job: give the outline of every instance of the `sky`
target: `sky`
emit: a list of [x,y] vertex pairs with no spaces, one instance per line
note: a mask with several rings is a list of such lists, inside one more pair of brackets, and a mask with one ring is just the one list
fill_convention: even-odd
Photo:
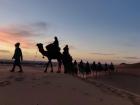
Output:
[[14,52],[14,45],[16,42],[20,42],[24,57],[25,60],[43,60],[41,54],[37,51],[36,43],[43,43],[44,46],[54,41],[54,36],[58,36],[59,42],[60,42],[61,52],[63,52],[63,48],[67,43],[70,48],[70,53],[73,57],[73,59],[87,61],[91,62],[94,61],[121,63],[123,62],[130,63],[140,62],[140,47],[139,49],[140,41],[140,0],[0,0],[0,59],[11,59]]

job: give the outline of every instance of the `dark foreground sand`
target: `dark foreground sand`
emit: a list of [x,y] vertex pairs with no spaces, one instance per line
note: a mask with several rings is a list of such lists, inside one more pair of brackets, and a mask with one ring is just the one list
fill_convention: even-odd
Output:
[[119,95],[116,91],[115,93],[111,88],[108,88],[100,84],[94,82],[90,83],[84,80],[69,75],[53,73],[44,74],[41,70],[42,70],[42,68],[36,67],[24,67],[25,71],[24,73],[20,73],[14,72],[16,73],[10,73],[9,71],[9,67],[7,66],[0,66],[0,105],[139,105],[139,96],[135,97],[132,95],[125,93],[120,92]]

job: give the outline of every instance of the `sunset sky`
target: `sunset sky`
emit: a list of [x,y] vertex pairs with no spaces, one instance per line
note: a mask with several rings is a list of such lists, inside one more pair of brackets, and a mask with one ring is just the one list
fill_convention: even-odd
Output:
[[16,42],[20,42],[24,57],[25,60],[43,60],[42,57],[38,51],[36,45],[39,42],[44,44],[44,46],[52,42],[54,36],[58,36],[60,42],[61,52],[63,48],[67,43],[70,47],[70,52],[74,59],[78,60],[82,59],[86,61],[93,61],[112,62],[116,63],[127,62],[132,63],[136,62],[140,62],[140,4],[140,0],[0,0],[0,59],[11,59],[14,51],[14,45]]

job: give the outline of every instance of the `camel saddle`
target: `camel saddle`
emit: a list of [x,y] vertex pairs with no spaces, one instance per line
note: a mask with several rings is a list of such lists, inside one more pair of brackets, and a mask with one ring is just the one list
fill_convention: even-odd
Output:
[[49,52],[56,53],[60,52],[60,48],[54,45],[54,44],[50,44],[46,46],[46,48]]

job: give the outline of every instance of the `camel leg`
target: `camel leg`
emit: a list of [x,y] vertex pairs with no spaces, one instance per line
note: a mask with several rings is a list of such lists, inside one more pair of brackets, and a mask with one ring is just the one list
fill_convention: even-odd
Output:
[[50,62],[51,66],[51,72],[53,72],[53,67],[52,62]]
[[49,60],[47,64],[44,72],[47,72],[47,69],[50,63],[50,62]]
[[96,71],[96,77],[95,77],[96,79],[98,74],[97,73],[97,69]]
[[62,61],[58,60],[58,69],[57,73],[60,73],[61,71],[61,62]]
[[60,60],[59,65],[59,71],[61,71],[61,64],[62,64]]

